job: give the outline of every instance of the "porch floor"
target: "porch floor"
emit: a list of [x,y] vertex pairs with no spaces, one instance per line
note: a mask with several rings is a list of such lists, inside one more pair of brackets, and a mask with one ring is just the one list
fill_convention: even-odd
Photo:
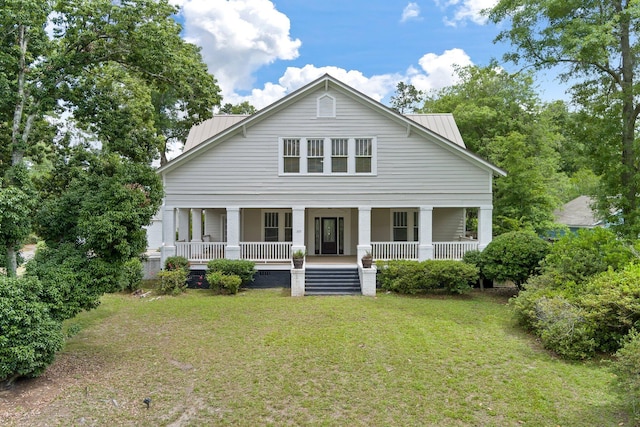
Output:
[[305,267],[322,268],[347,267],[357,267],[357,256],[313,256],[307,255],[306,258]]

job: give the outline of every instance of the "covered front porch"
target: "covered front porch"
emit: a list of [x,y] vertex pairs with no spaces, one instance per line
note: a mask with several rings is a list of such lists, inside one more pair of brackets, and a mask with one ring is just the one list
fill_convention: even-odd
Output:
[[[437,207],[429,206],[407,207],[309,208],[301,207],[279,208],[163,208],[163,230],[162,259],[174,255],[184,256],[194,265],[205,265],[209,260],[221,258],[252,260],[261,268],[276,265],[290,268],[293,251],[303,250],[306,254],[308,263],[324,263],[348,262],[356,265],[365,253],[371,253],[375,261],[402,259],[411,260],[442,259],[460,260],[470,250],[483,249],[491,239],[491,207]],[[477,230],[466,230],[467,209],[474,209],[477,214]]]

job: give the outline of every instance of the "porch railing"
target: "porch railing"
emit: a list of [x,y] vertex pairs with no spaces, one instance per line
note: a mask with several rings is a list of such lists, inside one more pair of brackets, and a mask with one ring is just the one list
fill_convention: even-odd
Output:
[[418,260],[418,242],[372,242],[372,255],[374,260],[379,260],[383,261],[399,259],[414,260]]
[[241,258],[259,262],[266,262],[270,261],[283,262],[290,261],[292,256],[292,242],[240,242],[241,254]]
[[213,259],[225,258],[225,248],[227,244],[226,242],[176,242],[176,255],[185,257],[190,261],[207,261]]
[[[374,259],[382,261],[399,259],[414,260],[418,260],[418,242],[372,242],[372,254]],[[433,242],[434,254],[434,259],[449,260],[461,260],[466,252],[478,249],[478,241],[464,241],[462,242]]]
[[461,242],[434,242],[434,259],[461,260],[466,252],[478,249],[478,241],[463,241]]

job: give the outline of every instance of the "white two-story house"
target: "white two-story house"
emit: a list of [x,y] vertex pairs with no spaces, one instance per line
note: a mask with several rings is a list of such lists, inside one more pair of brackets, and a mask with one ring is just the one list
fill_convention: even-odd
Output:
[[[251,116],[216,116],[192,128],[181,155],[159,169],[166,193],[160,214],[162,237],[156,236],[163,260],[172,255],[183,255],[191,261],[192,269],[204,269],[208,260],[215,258],[248,259],[255,261],[261,276],[274,275],[285,286],[291,285],[293,295],[305,294],[305,273],[291,267],[292,252],[299,250],[306,251],[305,269],[331,265],[358,268],[362,294],[375,295],[375,269],[363,269],[360,260],[365,253],[372,253],[374,260],[405,259],[460,259],[466,250],[484,248],[492,239],[492,179],[506,173],[467,149],[451,114],[404,116],[330,76],[325,75]],[[477,233],[470,235],[464,227],[467,210],[477,211]]]

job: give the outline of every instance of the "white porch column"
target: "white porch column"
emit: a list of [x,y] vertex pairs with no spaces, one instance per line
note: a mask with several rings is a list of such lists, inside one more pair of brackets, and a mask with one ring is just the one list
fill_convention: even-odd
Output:
[[298,250],[306,251],[305,236],[305,207],[292,207],[292,251],[294,252]]
[[239,242],[240,236],[240,207],[227,208],[227,244],[225,254],[226,259],[240,259],[241,254]]
[[371,206],[362,207],[358,207],[358,234],[357,257],[359,261],[367,252],[371,252],[372,248],[371,243]]
[[478,210],[478,249],[482,250],[491,242],[492,238],[492,206],[480,206]]
[[176,255],[175,238],[176,229],[175,224],[175,208],[163,206],[163,210],[162,215],[163,219],[162,226],[162,237],[163,241],[161,251],[161,269],[164,265],[164,263],[167,258]]
[[202,209],[192,209],[191,214],[192,234],[191,241],[196,242],[202,242],[202,234],[203,236],[202,227]]
[[178,241],[189,242],[189,219],[190,209],[179,208],[177,214],[178,212]]
[[420,262],[428,259],[434,259],[433,232],[433,206],[421,206],[419,213],[419,235],[418,258]]

